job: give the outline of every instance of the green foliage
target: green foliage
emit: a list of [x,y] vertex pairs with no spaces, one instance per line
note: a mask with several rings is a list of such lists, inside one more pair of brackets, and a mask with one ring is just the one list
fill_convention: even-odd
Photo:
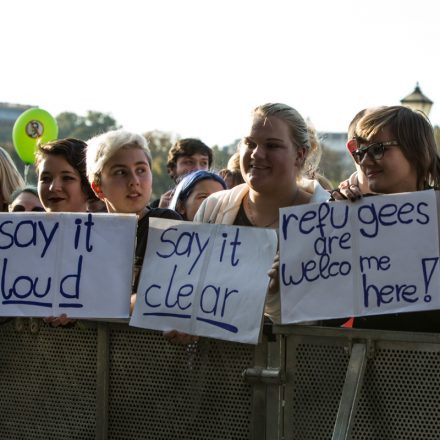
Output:
[[120,128],[115,119],[111,115],[95,111],[88,111],[86,116],[80,116],[72,112],[63,112],[56,117],[59,129],[59,133],[58,137],[61,138],[71,137],[79,139],[86,140],[98,134],[111,130]]
[[178,138],[178,137],[170,133],[155,130],[153,131],[149,131],[143,134],[148,141],[150,150],[152,155],[153,191],[151,200],[157,199],[162,194],[172,188],[174,184],[172,180],[168,174],[166,165],[168,152],[171,147]]

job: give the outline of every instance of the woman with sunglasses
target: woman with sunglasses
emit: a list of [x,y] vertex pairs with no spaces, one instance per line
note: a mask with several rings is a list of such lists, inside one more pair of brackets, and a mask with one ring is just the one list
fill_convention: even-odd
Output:
[[[355,131],[356,138],[348,142],[348,148],[352,150],[352,156],[366,177],[369,189],[375,193],[386,194],[409,192],[440,188],[440,161],[437,151],[433,129],[428,119],[422,114],[401,106],[380,108],[367,114],[358,121]],[[355,318],[353,327],[360,328],[391,330],[436,332],[440,331],[440,311],[425,311],[386,315],[381,315]],[[345,194],[348,198],[353,199],[354,190],[351,186]]]
[[9,206],[9,212],[44,212],[45,210],[39,198],[37,188],[33,186],[27,186],[23,188],[15,191],[14,191],[11,196],[12,201]]
[[[386,194],[409,192],[433,188],[440,189],[440,162],[436,146],[433,129],[429,121],[422,113],[413,111],[403,106],[393,106],[391,107],[382,107],[367,114],[359,120],[356,126],[354,138],[349,141],[347,147],[352,152],[352,156],[366,178],[370,190],[375,193]],[[354,199],[361,195],[360,190],[350,186],[350,190],[340,190],[347,198]]]

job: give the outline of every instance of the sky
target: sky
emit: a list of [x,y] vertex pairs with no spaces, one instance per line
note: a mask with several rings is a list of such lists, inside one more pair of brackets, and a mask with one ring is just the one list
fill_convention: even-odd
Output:
[[79,0],[68,2],[49,0],[19,0],[0,2],[0,60],[0,101],[39,106],[55,116],[63,111],[71,111],[84,116],[89,109],[109,113],[126,129],[141,132],[157,129],[185,137],[198,137],[209,145],[225,146],[244,135],[252,108],[267,102],[283,102],[294,107],[320,131],[343,132],[354,115],[362,108],[380,105],[396,105],[420,83],[422,92],[435,102],[429,117],[434,125],[440,125],[440,30],[439,21],[440,3],[433,0],[304,0],[159,0],[151,1]]

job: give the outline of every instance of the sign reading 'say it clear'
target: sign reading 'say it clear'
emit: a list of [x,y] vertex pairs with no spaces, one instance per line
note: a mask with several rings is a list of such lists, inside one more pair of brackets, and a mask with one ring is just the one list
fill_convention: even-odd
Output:
[[250,343],[257,343],[261,324],[261,318],[269,279],[267,273],[272,264],[276,249],[276,234],[274,230],[246,227],[204,224],[197,224],[152,218],[150,222],[147,250],[141,274],[136,303],[130,325],[160,330],[168,330],[175,329],[183,332],[222,339]]

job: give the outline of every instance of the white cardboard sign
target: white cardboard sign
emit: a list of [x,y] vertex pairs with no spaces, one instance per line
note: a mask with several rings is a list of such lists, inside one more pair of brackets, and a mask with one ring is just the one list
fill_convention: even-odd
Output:
[[36,317],[57,316],[64,313],[73,318],[128,318],[129,310],[132,276],[133,253],[136,229],[136,215],[126,215],[64,213],[54,214],[40,213],[0,214],[0,316],[32,316]]
[[435,190],[395,195],[367,197],[358,202],[339,202],[307,205],[281,209],[280,226],[280,276],[282,323],[291,323],[321,319],[416,311],[440,308],[440,279],[437,202]]
[[133,326],[159,330],[176,330],[192,334],[248,343],[257,343],[260,329],[266,292],[269,280],[267,272],[271,267],[276,250],[277,237],[275,231],[259,228],[191,223],[171,220],[151,218],[147,249],[140,278],[135,308],[130,323]]

